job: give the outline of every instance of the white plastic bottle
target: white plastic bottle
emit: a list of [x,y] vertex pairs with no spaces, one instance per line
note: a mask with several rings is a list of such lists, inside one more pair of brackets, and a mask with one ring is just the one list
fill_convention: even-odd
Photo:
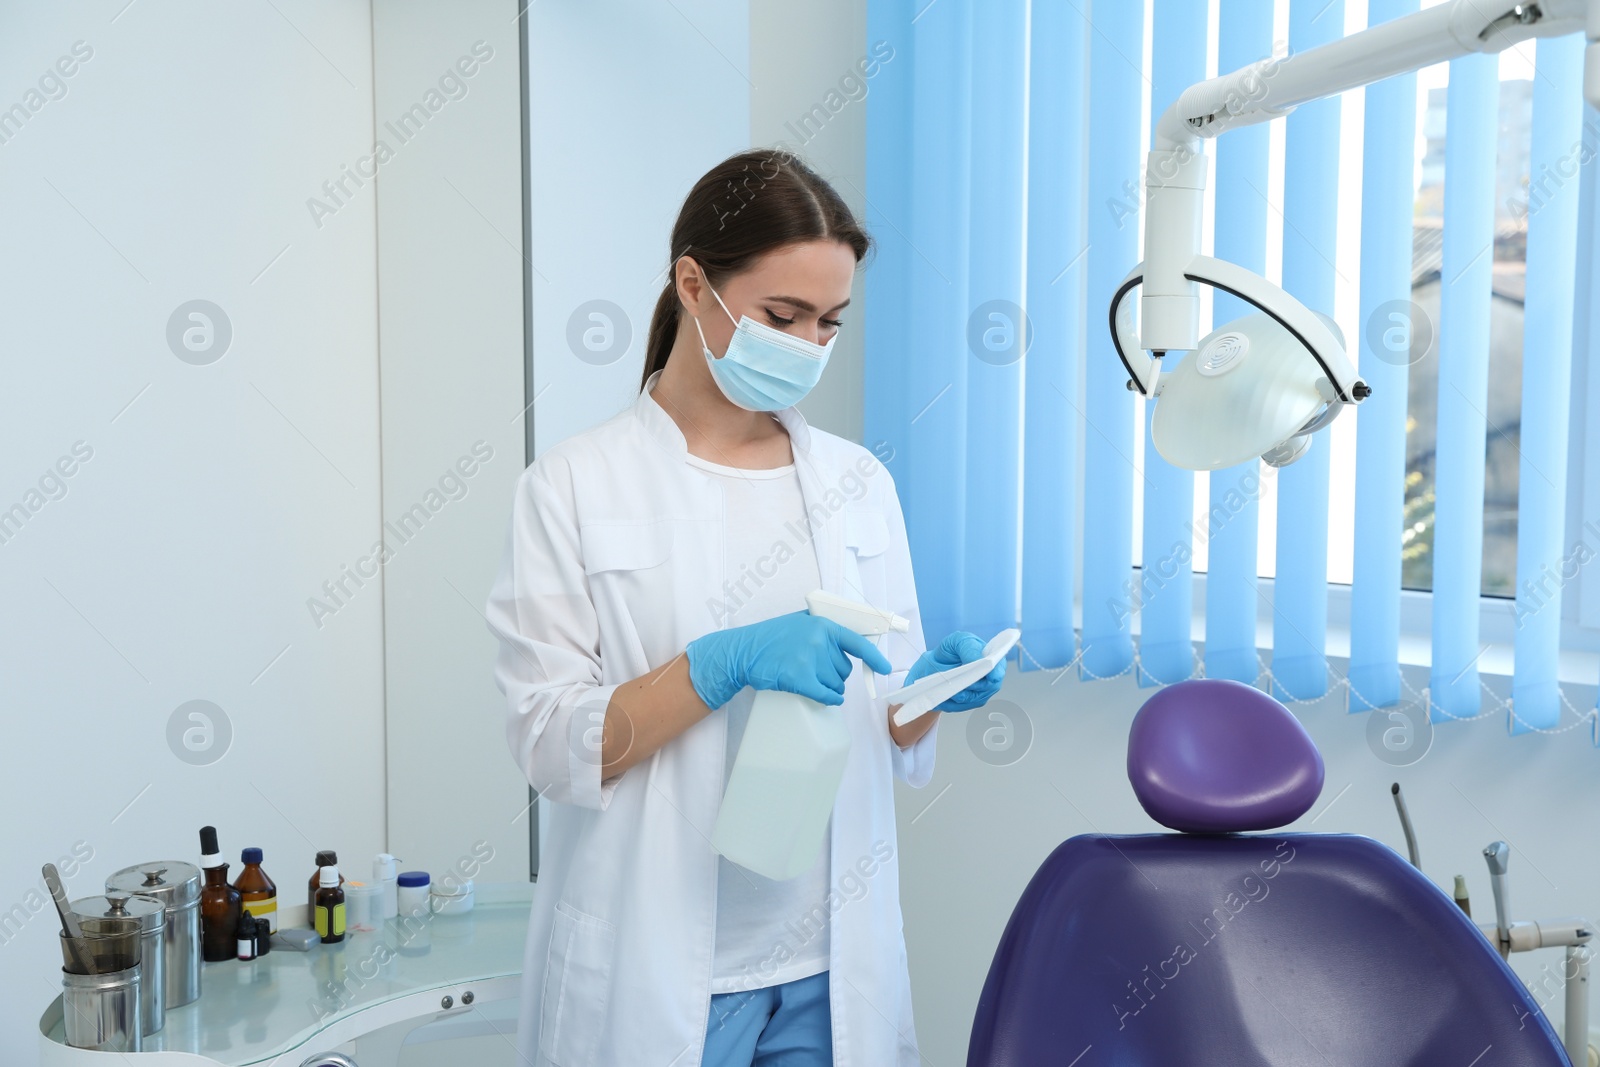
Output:
[[383,852],[375,857],[373,879],[378,888],[378,904],[373,916],[374,920],[394,919],[398,916],[397,867],[397,857]]
[[[756,693],[712,835],[712,847],[730,860],[768,878],[780,881],[798,876],[816,861],[848,756],[849,732],[842,706],[828,706],[793,693],[765,690]],[[821,591],[806,596],[810,614],[825,617],[866,636],[909,631],[908,619]],[[869,692],[873,691],[869,669],[867,677]]]

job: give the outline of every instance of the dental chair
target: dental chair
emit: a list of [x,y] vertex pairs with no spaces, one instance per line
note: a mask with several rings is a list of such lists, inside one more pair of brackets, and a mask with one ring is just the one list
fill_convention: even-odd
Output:
[[1126,766],[1135,794],[1151,817],[1179,834],[1079,835],[1060,844],[1035,873],[1009,919],[982,991],[969,1044],[968,1067],[1377,1067],[1568,1067],[1568,1059],[1539,1006],[1484,936],[1447,896],[1391,849],[1367,837],[1347,834],[1270,832],[1307,812],[1322,791],[1324,764],[1310,737],[1286,708],[1258,689],[1233,681],[1201,679],[1170,685],[1145,702],[1131,726]]

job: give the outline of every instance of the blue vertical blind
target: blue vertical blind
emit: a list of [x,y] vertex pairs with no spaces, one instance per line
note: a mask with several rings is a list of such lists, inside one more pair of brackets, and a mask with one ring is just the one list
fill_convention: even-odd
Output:
[[[1257,649],[1259,502],[1262,464],[1258,460],[1210,473],[1208,506],[1204,526],[1208,550],[1204,663],[1205,675],[1253,684],[1260,670]],[[1270,129],[1265,123],[1237,129],[1215,143],[1215,216],[1227,222],[1214,230],[1214,255],[1264,276],[1266,271]],[[1220,0],[1217,70],[1226,74],[1273,54],[1273,0]],[[1213,295],[1213,322],[1225,324],[1252,309],[1233,296],[1218,292]]]
[[[879,373],[865,381],[873,401],[865,407],[866,439],[885,446],[903,505],[911,551],[917,563],[919,603],[924,632],[939,634],[967,627],[964,600],[969,483],[967,458],[969,352],[966,339],[971,265],[972,172],[971,168],[972,0],[942,0],[918,15],[913,3],[873,3],[868,23],[898,54],[882,74],[905,79],[906,96],[892,96],[884,123],[895,128],[869,159],[867,202],[886,214],[876,232],[896,271],[870,278],[867,344],[891,351]],[[882,157],[903,147],[905,163]],[[870,119],[883,87],[874,86]],[[901,42],[907,47],[904,66],[898,56]]]
[[1481,584],[1487,403],[1494,226],[1494,173],[1497,125],[1484,121],[1485,115],[1498,115],[1498,60],[1495,56],[1475,55],[1451,61],[1447,100],[1446,159],[1441,277],[1434,555],[1433,663],[1429,685],[1434,719],[1477,717],[1481,701],[1477,664],[1480,655],[1478,602]]
[[[1330,445],[1327,433],[1315,434],[1307,454],[1278,474],[1277,545],[1274,598],[1272,671],[1279,699],[1305,700],[1322,696],[1327,690],[1327,665],[1325,656]],[[1334,97],[1303,105],[1288,116],[1285,134],[1282,287],[1308,307],[1330,313],[1334,303],[1341,98]],[[1341,38],[1344,26],[1344,0],[1319,3],[1300,1],[1289,6],[1289,46],[1290,54]]]
[[964,580],[964,616],[969,628],[988,634],[1014,626],[1017,621],[1018,518],[1021,373],[1026,327],[1023,315],[1024,158],[1027,66],[1018,59],[1027,54],[1027,3],[986,3],[971,25],[971,182],[969,306],[973,308],[967,324],[968,425],[967,430],[968,495],[966,512],[951,515],[967,522]]
[[[1574,412],[1600,411],[1600,318],[1594,310],[1600,306],[1600,271],[1595,250],[1600,246],[1600,206],[1596,202],[1599,188],[1593,165],[1581,168],[1577,265],[1575,291],[1572,397],[1569,413],[1569,471],[1581,504],[1568,520],[1568,527],[1582,543],[1593,546],[1590,538],[1600,532],[1600,420],[1571,418]],[[1600,626],[1600,571],[1587,567],[1572,584],[1582,592],[1577,619],[1584,626]],[[1585,139],[1592,136],[1600,116],[1585,107],[1583,123]],[[1600,699],[1590,729],[1595,746],[1600,747]]]
[[[866,437],[892,469],[904,505],[925,629],[931,641],[956,628],[988,634],[1020,624],[1023,668],[1077,668],[1089,680],[1136,671],[1141,685],[1166,684],[1195,674],[1191,564],[1199,536],[1207,545],[1204,673],[1257,683],[1260,603],[1272,605],[1271,683],[1282,699],[1316,699],[1330,689],[1327,654],[1330,440],[1319,432],[1308,454],[1278,474],[1276,575],[1269,597],[1257,582],[1259,461],[1210,474],[1209,498],[1195,522],[1195,477],[1158,457],[1110,340],[1106,312],[1115,287],[1139,259],[1144,154],[1149,126],[1205,69],[1209,18],[1218,20],[1218,69],[1227,73],[1271,54],[1274,0],[1153,0],[1147,28],[1144,3],[1079,0],[868,0],[868,38],[895,47],[868,100],[866,210],[879,247],[867,277]],[[1539,42],[1533,112],[1519,509],[1515,729],[1548,729],[1558,724],[1563,571],[1574,337],[1585,359],[1593,332],[1587,298],[1600,284],[1589,262],[1595,180],[1568,173],[1583,126],[1581,40]],[[1416,77],[1402,76],[1366,88],[1360,209],[1359,322],[1338,324],[1374,395],[1357,409],[1354,500],[1355,540],[1348,687],[1353,712],[1403,700],[1399,656],[1408,376],[1421,321],[1411,300]],[[1440,318],[1431,700],[1436,719],[1481,715],[1478,663],[1487,395],[1496,141],[1497,59],[1474,55],[1451,63],[1448,97]],[[1304,104],[1284,120],[1282,286],[1314,310],[1333,313],[1339,216],[1340,99]],[[1264,275],[1268,259],[1268,125],[1230,131],[1214,144],[1215,254]],[[1344,0],[1290,0],[1287,50],[1300,52],[1343,35]],[[1370,23],[1416,12],[1419,0],[1369,0]],[[1216,293],[1216,323],[1245,313],[1239,300]],[[1143,529],[1134,531],[1134,488],[1143,492]]]
[[1024,396],[1023,516],[1021,613],[1031,660],[1044,668],[1066,668],[1077,656],[1074,613],[1077,531],[1079,374],[1086,333],[1085,281],[1086,271],[1087,26],[1085,20],[1067,4],[1040,4],[1031,12],[1028,73],[1027,187],[1036,193],[1026,203],[1026,307],[1034,338],[1026,356],[1027,387]]
[[[1140,257],[1138,225],[1142,170],[1140,107],[1143,93],[1143,3],[1114,3],[1094,8],[1089,50],[1090,107],[1088,122],[1087,182],[1088,238],[1086,290],[1089,327],[1085,350],[1085,386],[1081,416],[1084,426],[1084,495],[1080,675],[1086,679],[1122,675],[1133,666],[1132,508],[1135,477],[1133,438],[1135,403],[1110,340],[1105,311],[1121,278]],[[1031,189],[1030,201],[1046,193]]]
[[[1194,473],[1163,461],[1150,440],[1149,421],[1155,406],[1145,404],[1143,531],[1139,593],[1141,628],[1139,681],[1141,685],[1165,684],[1190,677],[1195,669],[1192,636],[1192,583]],[[1207,5],[1185,0],[1154,0],[1150,100],[1150,127],[1184,89],[1206,77]],[[1184,355],[1174,351],[1163,359],[1163,374],[1171,371]]]
[[1582,100],[1583,40],[1544,40],[1537,45],[1529,174],[1538,176],[1538,207],[1528,215],[1523,352],[1523,388],[1519,469],[1517,580],[1517,620],[1513,692],[1514,732],[1555,728],[1561,718],[1558,679],[1563,571],[1571,552],[1564,543],[1570,398],[1551,384],[1571,381],[1579,193],[1573,148],[1581,137],[1584,105]]
[[[1401,554],[1395,549],[1404,521],[1408,379],[1413,343],[1431,343],[1432,329],[1411,303],[1413,186],[1416,91],[1416,75],[1404,75],[1367,87],[1364,114],[1359,320],[1371,325],[1349,340],[1352,352],[1359,342],[1359,370],[1374,392],[1357,410],[1358,436],[1356,457],[1355,540],[1351,596],[1350,711],[1363,711],[1398,703],[1401,697],[1399,658],[1401,583]],[[1418,11],[1418,0],[1372,0],[1368,19],[1376,24]]]

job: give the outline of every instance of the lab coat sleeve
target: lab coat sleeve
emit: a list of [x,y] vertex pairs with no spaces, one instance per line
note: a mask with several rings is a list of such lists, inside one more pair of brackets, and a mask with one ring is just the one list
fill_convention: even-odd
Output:
[[599,810],[606,809],[621,775],[602,781],[598,745],[604,713],[616,685],[601,685],[600,629],[583,564],[568,466],[557,458],[528,467],[518,482],[502,563],[486,604],[486,620],[500,643],[494,670],[496,682],[508,701],[507,737],[510,749],[527,780],[544,798]]
[[[883,691],[902,686],[907,673],[926,648],[920,617],[903,513],[897,494],[885,468],[880,469],[886,486],[883,501],[884,516],[889,528],[889,545],[885,553],[886,583],[895,612],[911,621],[910,632],[885,642],[885,650],[893,668]],[[911,787],[920,788],[928,784],[933,774],[937,744],[938,718],[936,713],[935,724],[907,749],[890,742],[893,775]]]

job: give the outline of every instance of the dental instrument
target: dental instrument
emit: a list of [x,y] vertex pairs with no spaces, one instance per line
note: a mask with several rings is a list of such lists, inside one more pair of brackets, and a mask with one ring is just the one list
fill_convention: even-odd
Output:
[[64,943],[82,968],[81,974],[95,974],[94,959],[84,948],[83,935],[77,917],[71,908],[67,894],[56,867],[53,863],[45,863],[42,868],[42,875],[56,907],[65,935]]
[[[1151,431],[1156,450],[1173,465],[1196,470],[1217,469],[1259,456],[1271,466],[1285,466],[1306,453],[1312,435],[1372,393],[1345,351],[1344,339],[1333,323],[1250,270],[1200,254],[1204,197],[1210,167],[1201,142],[1231,129],[1283,117],[1299,105],[1472,53],[1496,53],[1528,39],[1586,32],[1584,95],[1589,104],[1600,108],[1600,0],[1451,0],[1282,59],[1267,59],[1187,88],[1157,122],[1145,174],[1146,216],[1143,260],[1120,282],[1109,307],[1112,341],[1130,377],[1129,388],[1154,402]],[[1199,283],[1233,294],[1257,310],[1199,338]],[[1160,362],[1168,352],[1199,351],[1163,376]],[[1138,320],[1129,294],[1139,287]]]
[[1505,841],[1491,843],[1483,850],[1490,874],[1491,886],[1495,908],[1495,939],[1503,958],[1509,954],[1510,936],[1510,924],[1508,918],[1508,891],[1506,880],[1509,858],[1509,848]]
[[[1510,848],[1505,841],[1495,841],[1482,850],[1489,870],[1495,909],[1495,922],[1477,925],[1505,959],[1514,951],[1526,951],[1543,947],[1566,947],[1566,966],[1564,971],[1566,1014],[1563,1042],[1573,1063],[1587,1067],[1600,1062],[1600,1054],[1593,1054],[1588,1044],[1588,995],[1589,965],[1587,945],[1594,933],[1585,919],[1569,919],[1541,922],[1513,922],[1510,918],[1508,878]],[[1390,787],[1405,837],[1411,865],[1421,871],[1417,838],[1398,782]],[[1464,877],[1456,874],[1454,881],[1454,901],[1470,919],[1471,911]]]
[[1411,865],[1421,870],[1419,849],[1414,831],[1399,783],[1392,783],[1391,791],[1402,827],[1408,850],[1408,857]]
[[1481,931],[1493,941],[1504,959],[1512,953],[1550,947],[1563,947],[1565,951],[1564,981],[1565,985],[1563,1043],[1571,1062],[1579,1067],[1589,1067],[1600,1059],[1588,1041],[1589,1000],[1588,995],[1590,964],[1587,946],[1593,937],[1592,923],[1582,918],[1515,922],[1510,919],[1508,892],[1509,846],[1505,841],[1495,841],[1483,850],[1490,874],[1495,906],[1495,922],[1478,925]]
[[1471,918],[1471,911],[1470,898],[1464,875],[1458,874],[1454,876],[1453,898],[1458,906],[1467,917]]

